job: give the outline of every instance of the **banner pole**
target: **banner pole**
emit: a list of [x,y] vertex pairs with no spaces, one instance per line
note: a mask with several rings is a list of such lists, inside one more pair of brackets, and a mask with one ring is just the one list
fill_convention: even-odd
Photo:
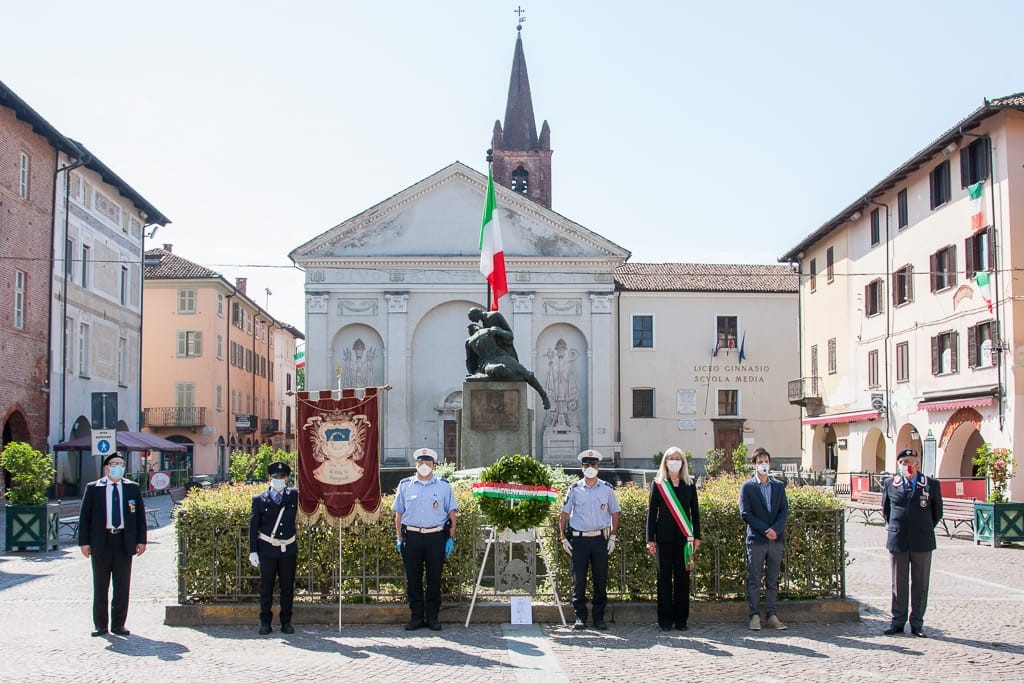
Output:
[[341,631],[342,621],[342,530],[343,528],[341,519],[338,519],[338,604],[338,630]]

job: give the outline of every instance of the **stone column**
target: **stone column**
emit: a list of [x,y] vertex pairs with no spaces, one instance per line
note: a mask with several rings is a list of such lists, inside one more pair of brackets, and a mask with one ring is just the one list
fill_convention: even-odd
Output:
[[410,439],[409,428],[410,420],[409,389],[411,381],[411,344],[408,338],[408,292],[392,292],[384,295],[387,302],[387,325],[385,341],[385,354],[386,382],[391,384],[392,389],[385,393],[385,404],[382,413],[387,420],[381,446],[383,463],[390,465],[404,465],[410,462]]

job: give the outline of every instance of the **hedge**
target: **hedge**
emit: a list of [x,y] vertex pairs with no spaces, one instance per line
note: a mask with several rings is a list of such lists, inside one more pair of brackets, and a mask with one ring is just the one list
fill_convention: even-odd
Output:
[[[264,485],[234,485],[191,492],[175,515],[179,547],[179,601],[186,602],[221,600],[254,600],[258,592],[257,571],[248,564],[247,529],[251,497],[264,489]],[[832,494],[809,488],[788,488],[790,511],[780,597],[797,598],[839,596],[843,591],[842,520],[841,505]],[[744,540],[745,527],[738,513],[738,492],[743,480],[727,477],[709,480],[700,493],[702,542],[692,575],[694,594],[699,598],[740,600],[744,595],[746,574]],[[348,602],[403,600],[405,583],[402,562],[394,546],[392,495],[384,495],[378,520],[369,524],[358,522],[342,531],[343,599]],[[618,546],[610,568],[608,593],[616,599],[654,599],[657,563],[646,551],[645,526],[649,491],[630,484],[616,490],[622,510],[618,534]],[[455,549],[445,566],[441,591],[448,600],[469,600],[483,554],[484,520],[467,482],[455,482],[454,488],[460,511]],[[322,520],[309,526],[300,526],[296,597],[301,601],[337,601],[338,527]],[[569,555],[562,550],[555,528],[561,502],[552,506],[549,526],[545,530],[538,572],[544,573],[544,557],[554,558],[559,593],[565,600],[571,589]],[[550,584],[538,585],[538,595],[550,594]]]

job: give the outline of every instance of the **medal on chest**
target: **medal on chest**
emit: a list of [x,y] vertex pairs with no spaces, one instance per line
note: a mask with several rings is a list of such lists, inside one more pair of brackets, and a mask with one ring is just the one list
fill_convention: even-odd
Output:
[[435,500],[433,503],[433,507],[434,509],[438,509],[439,507],[439,502]]

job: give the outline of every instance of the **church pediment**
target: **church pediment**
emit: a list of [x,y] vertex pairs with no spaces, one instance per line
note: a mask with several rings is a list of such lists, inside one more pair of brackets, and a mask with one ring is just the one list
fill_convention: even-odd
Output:
[[[343,222],[293,250],[289,255],[296,263],[355,258],[477,257],[479,253],[479,233],[487,177],[463,164],[456,162],[367,210]],[[505,258],[626,259],[630,252],[544,207],[503,187],[496,187]]]

